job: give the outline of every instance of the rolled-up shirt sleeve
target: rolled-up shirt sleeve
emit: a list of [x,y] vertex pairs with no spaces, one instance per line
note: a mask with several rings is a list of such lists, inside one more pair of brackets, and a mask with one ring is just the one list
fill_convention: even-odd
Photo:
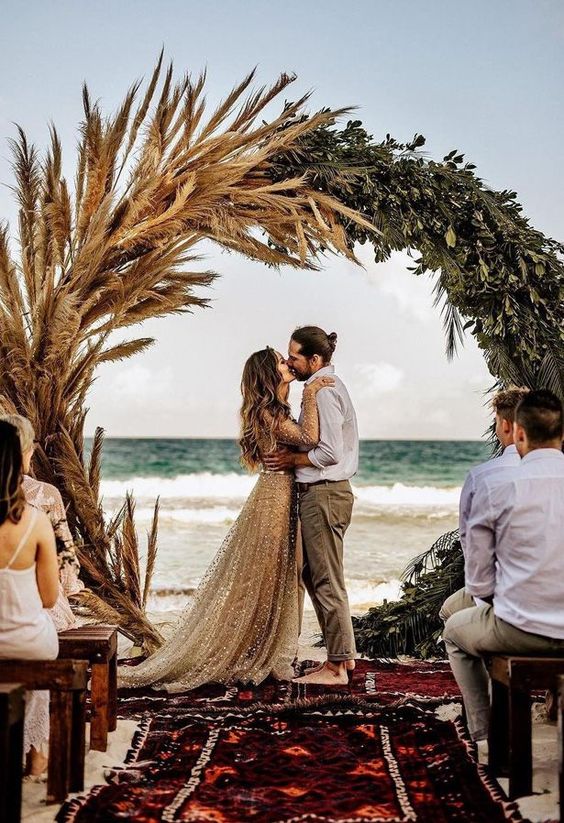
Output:
[[331,388],[324,388],[317,393],[317,403],[319,415],[320,431],[320,439],[318,445],[308,452],[309,459],[314,466],[320,469],[337,464],[343,457],[344,450],[343,439],[343,411],[338,393]]
[[487,483],[480,483],[474,495],[470,514],[466,528],[465,569],[465,588],[467,593],[475,597],[483,598],[493,596],[495,588],[496,572],[495,568],[496,560],[495,521],[489,489]]

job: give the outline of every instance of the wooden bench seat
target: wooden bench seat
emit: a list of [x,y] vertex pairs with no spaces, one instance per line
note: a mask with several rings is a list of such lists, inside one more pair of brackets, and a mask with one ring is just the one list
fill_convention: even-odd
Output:
[[559,683],[557,692],[558,696],[557,707],[558,737],[559,780],[560,821],[564,821],[564,675],[560,675],[558,679]]
[[92,673],[91,686],[91,708],[90,747],[95,750],[106,751],[108,732],[116,730],[117,722],[117,630],[115,626],[93,626],[88,625],[59,632],[59,659],[80,659],[89,661]]
[[4,823],[19,823],[21,816],[22,773],[23,749],[23,731],[25,707],[25,692],[23,686],[19,684],[4,683],[0,685],[0,820]]
[[0,684],[19,683],[27,690],[50,690],[50,723],[49,758],[47,784],[47,803],[62,803],[69,792],[83,791],[84,785],[85,742],[85,706],[88,675],[88,663],[83,660],[0,660]]
[[513,799],[532,793],[532,738],[531,697],[533,692],[557,688],[558,677],[564,674],[564,657],[557,658],[508,656],[494,655],[486,661],[492,684],[492,702],[488,741],[489,765],[494,774],[498,775],[509,770],[509,798]]

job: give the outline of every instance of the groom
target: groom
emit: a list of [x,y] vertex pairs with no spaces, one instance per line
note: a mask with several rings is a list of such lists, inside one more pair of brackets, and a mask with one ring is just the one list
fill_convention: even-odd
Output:
[[294,468],[299,492],[299,504],[304,553],[302,584],[307,589],[315,609],[327,648],[327,662],[299,678],[295,682],[325,685],[339,685],[348,683],[347,672],[354,668],[355,644],[343,569],[343,538],[351,520],[353,496],[349,480],[357,471],[359,447],[356,415],[346,388],[330,363],[337,339],[336,333],[326,334],[320,327],[306,326],[295,330],[290,340],[287,364],[298,380],[307,383],[318,377],[329,375],[334,378],[336,384],[317,393],[320,428],[320,441],[313,449],[296,452],[281,450],[264,461],[270,470]]

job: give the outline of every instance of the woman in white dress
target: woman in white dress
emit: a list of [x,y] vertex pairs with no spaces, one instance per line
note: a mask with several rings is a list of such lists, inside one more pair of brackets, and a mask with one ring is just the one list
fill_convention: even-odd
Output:
[[74,544],[67,521],[65,508],[59,491],[55,486],[38,480],[30,476],[31,463],[35,448],[35,433],[31,422],[25,417],[15,414],[1,416],[0,419],[12,424],[18,430],[22,452],[23,474],[23,491],[27,503],[47,514],[55,533],[59,572],[60,587],[57,601],[50,612],[58,632],[71,628],[77,623],[69,602],[69,597],[79,594],[85,588],[79,577],[80,568]]
[[208,682],[230,683],[239,682],[258,684],[270,675],[278,679],[291,679],[294,675],[292,663],[297,653],[299,621],[298,599],[297,542],[297,506],[293,472],[268,472],[262,465],[262,457],[280,444],[310,448],[319,442],[319,424],[316,399],[317,391],[335,383],[331,377],[323,377],[305,386],[300,425],[292,419],[288,399],[289,383],[295,378],[281,355],[270,347],[252,354],[245,365],[241,387],[243,398],[241,413],[241,460],[248,469],[260,472],[256,485],[195,592],[192,603],[185,609],[164,645],[139,666],[119,668],[120,686],[134,687],[150,685],[173,692],[194,688]]
[[[54,533],[47,515],[28,505],[25,499],[22,486],[22,455],[18,431],[10,424],[0,420],[0,659],[56,659],[58,652],[58,638],[54,623],[47,610],[55,605],[59,590],[59,577]],[[24,732],[24,749],[28,757],[28,770],[33,775],[40,775],[47,766],[46,747],[49,735],[49,693],[45,691],[27,693]]]

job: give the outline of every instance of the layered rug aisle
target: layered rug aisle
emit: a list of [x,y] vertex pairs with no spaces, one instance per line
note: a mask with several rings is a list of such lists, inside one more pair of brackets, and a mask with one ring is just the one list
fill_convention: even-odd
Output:
[[120,699],[121,716],[139,716],[140,724],[124,767],[109,772],[107,785],[95,787],[88,795],[65,803],[56,819],[61,823],[85,823],[89,821],[212,821],[216,823],[325,821],[332,823],[423,821],[430,823],[521,820],[515,806],[503,801],[498,788],[487,780],[458,720],[441,720],[437,708],[458,698],[456,687],[445,665],[361,662],[356,671],[353,694],[269,683],[255,689],[211,687],[172,697],[148,692],[124,692]]

